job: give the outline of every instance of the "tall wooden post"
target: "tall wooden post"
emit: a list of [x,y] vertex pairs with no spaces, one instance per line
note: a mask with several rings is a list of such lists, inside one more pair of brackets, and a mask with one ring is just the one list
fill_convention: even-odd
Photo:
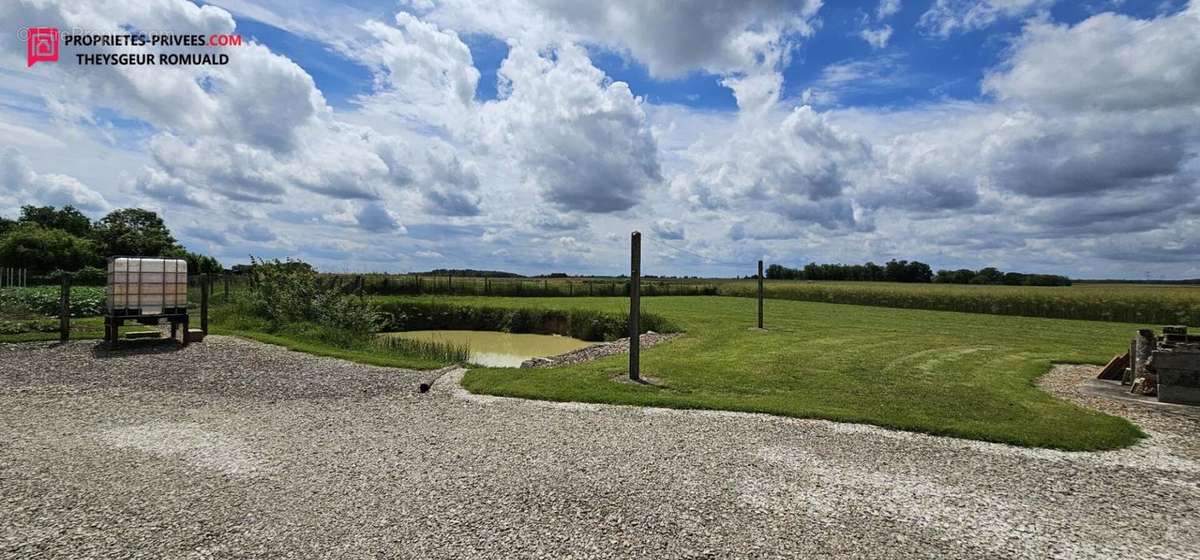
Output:
[[[200,274],[200,298],[201,330],[206,336],[208,333],[208,318],[209,304],[210,280],[208,274]],[[186,331],[184,336],[187,336]]]
[[70,316],[70,282],[68,274],[65,270],[61,272],[60,314],[60,342],[64,343],[69,340]]
[[764,288],[763,261],[759,259],[757,278],[758,282],[757,301],[757,325],[758,329],[763,329],[763,310]]
[[228,302],[229,296],[230,280],[229,273],[222,273],[223,280],[224,294],[223,299]]
[[629,376],[632,381],[640,381],[640,270],[641,236],[640,232],[634,231],[631,237],[630,303],[629,324]]

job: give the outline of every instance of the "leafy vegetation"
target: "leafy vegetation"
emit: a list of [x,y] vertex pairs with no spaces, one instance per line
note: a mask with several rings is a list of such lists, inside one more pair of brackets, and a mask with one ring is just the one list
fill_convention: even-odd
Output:
[[[383,302],[378,308],[387,316],[386,329],[393,331],[430,330],[482,330],[518,333],[557,334],[589,341],[609,341],[628,336],[628,313],[611,313],[585,308],[550,309],[539,307],[493,307],[485,305],[458,305],[443,303],[431,298],[420,300],[406,299]],[[661,316],[643,312],[640,324],[642,331],[675,332],[679,329]]]
[[377,310],[375,305],[363,299],[320,284],[311,265],[298,261],[265,261],[252,258],[252,264],[246,272],[248,278],[243,288],[236,291],[228,302],[217,299],[210,311],[212,331],[216,333],[233,334],[320,355],[334,356],[377,365],[417,368],[433,368],[442,366],[447,353],[430,353],[428,348],[381,344],[375,335],[384,324],[385,315]]
[[[57,316],[60,308],[61,289],[55,285],[24,288],[0,288],[0,317],[8,319],[53,316]],[[72,317],[83,317],[103,315],[105,308],[105,293],[104,288],[80,286],[71,286],[70,311]]]
[[[655,298],[642,301],[646,310],[678,322],[687,334],[681,339],[643,350],[642,373],[656,382],[645,386],[614,381],[627,373],[625,355],[570,366],[542,369],[472,369],[463,382],[473,392],[537,399],[744,411],[872,424],[899,429],[1029,446],[1079,450],[1110,449],[1130,445],[1142,435],[1130,422],[1057,400],[1032,383],[1056,362],[1101,364],[1125,348],[1130,333],[1139,325],[895,309],[789,301],[768,301],[766,331],[754,331],[755,302],[736,298]],[[627,303],[613,298],[536,299],[444,297],[447,304],[514,308],[581,309],[619,314]]]
[[863,281],[879,281],[913,283],[927,283],[932,281],[933,275],[930,265],[917,261],[898,260],[892,259],[883,266],[871,262],[861,265],[827,264],[809,263],[801,269],[790,268],[777,264],[770,265],[765,272],[765,277],[771,279],[802,280]]
[[0,266],[29,269],[33,283],[57,280],[57,270],[73,272],[72,282],[79,284],[102,284],[105,279],[104,269],[106,257],[120,255],[173,257],[187,259],[190,273],[221,271],[220,263],[211,257],[189,252],[176,241],[160,216],[149,210],[130,208],[113,211],[94,223],[73,207],[23,206],[18,220],[0,219]]
[[1005,273],[994,267],[987,267],[976,271],[969,269],[945,270],[939,270],[932,281],[937,283],[1006,285],[1013,286],[1069,286],[1073,283],[1066,276],[1041,274],[1027,274],[1012,272]]

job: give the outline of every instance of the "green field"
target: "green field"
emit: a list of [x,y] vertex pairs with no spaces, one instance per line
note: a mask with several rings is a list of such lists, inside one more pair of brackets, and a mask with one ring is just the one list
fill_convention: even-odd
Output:
[[[765,291],[768,298],[915,309],[922,309],[1036,317],[1162,324],[1200,324],[1200,286],[1102,283],[1055,287],[874,282],[780,280],[765,280]],[[544,297],[563,297],[628,296],[628,283],[626,278],[527,278],[419,277],[408,275],[369,274],[365,275],[325,275],[326,282],[350,291],[359,290],[368,295],[432,295]],[[643,296],[706,295],[753,297],[757,290],[757,281],[750,279],[643,278],[642,283]]]
[[[1123,350],[1135,325],[897,309],[776,300],[767,302],[767,332],[754,331],[754,300],[716,297],[662,297],[643,300],[643,308],[683,326],[687,336],[643,352],[643,372],[660,385],[635,385],[617,381],[626,373],[626,357],[615,357],[573,366],[545,369],[471,369],[463,383],[472,392],[537,399],[762,412],[787,416],[867,423],[899,429],[1022,445],[1077,450],[1111,449],[1132,444],[1141,433],[1129,422],[1059,401],[1035,387],[1034,381],[1055,362],[1102,363]],[[614,298],[485,298],[425,296],[424,301],[510,307],[578,307],[620,313],[628,302]]]
[[[877,282],[819,282],[784,280],[767,280],[764,289],[768,298],[905,308],[1038,317],[1139,323],[1200,325],[1200,286],[1188,285],[1108,284],[1077,284],[1065,287],[1038,287],[991,285],[919,284]],[[752,297],[756,293],[757,285],[755,280],[716,280],[720,295]]]

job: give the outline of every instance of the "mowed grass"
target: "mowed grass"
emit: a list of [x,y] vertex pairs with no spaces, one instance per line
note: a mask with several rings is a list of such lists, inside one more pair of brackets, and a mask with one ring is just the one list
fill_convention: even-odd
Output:
[[[766,332],[754,330],[755,300],[717,297],[662,297],[643,299],[643,310],[664,316],[686,329],[686,337],[643,351],[642,372],[660,385],[637,385],[616,381],[627,373],[627,356],[618,356],[572,366],[543,369],[471,369],[462,382],[471,392],[536,399],[757,412],[794,417],[865,423],[905,430],[1029,446],[1076,450],[1104,450],[1131,445],[1142,433],[1129,422],[1054,399],[1033,384],[1056,362],[1102,364],[1124,349],[1136,325],[771,300],[766,303]],[[568,308],[574,306],[620,313],[628,301],[614,298],[499,298],[426,296],[416,299],[495,306]]]

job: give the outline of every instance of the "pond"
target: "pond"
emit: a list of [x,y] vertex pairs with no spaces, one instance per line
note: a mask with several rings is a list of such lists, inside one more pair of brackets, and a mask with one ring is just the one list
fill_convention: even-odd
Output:
[[425,341],[449,342],[456,345],[467,345],[470,349],[472,363],[490,367],[519,367],[523,361],[536,357],[548,357],[587,347],[595,343],[558,335],[522,334],[488,331],[449,330],[390,332],[387,336],[393,336]]

